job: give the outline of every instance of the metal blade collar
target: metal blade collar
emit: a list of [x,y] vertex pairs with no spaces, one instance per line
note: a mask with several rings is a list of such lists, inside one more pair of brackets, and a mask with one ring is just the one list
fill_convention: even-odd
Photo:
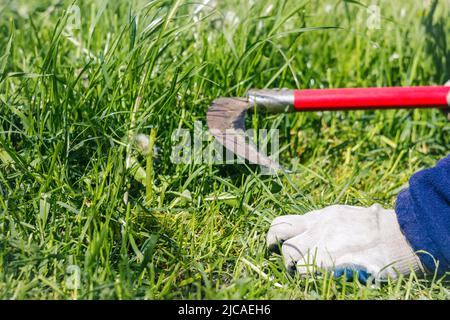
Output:
[[252,106],[256,106],[260,110],[264,112],[273,113],[279,113],[290,112],[294,111],[294,91],[282,89],[278,90],[268,89],[252,89],[248,91],[247,96],[248,100]]

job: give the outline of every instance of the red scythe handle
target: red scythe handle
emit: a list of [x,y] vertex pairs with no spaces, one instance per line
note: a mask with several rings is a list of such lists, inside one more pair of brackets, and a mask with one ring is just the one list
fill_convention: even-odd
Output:
[[417,86],[415,87],[392,87],[358,88],[322,89],[288,90],[256,89],[250,90],[248,94],[249,101],[269,112],[300,111],[352,110],[359,109],[377,109],[400,108],[450,108],[450,86]]
[[296,111],[340,110],[363,109],[406,108],[449,108],[449,98],[450,87],[446,86],[420,86],[418,87],[393,87],[371,88],[354,88],[332,89],[318,89],[294,90],[294,107]]

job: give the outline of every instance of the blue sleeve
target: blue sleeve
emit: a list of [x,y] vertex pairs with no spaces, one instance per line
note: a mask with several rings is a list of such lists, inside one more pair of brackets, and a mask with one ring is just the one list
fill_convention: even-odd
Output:
[[[442,275],[446,272],[450,271],[450,155],[438,162],[435,167],[417,172],[410,179],[409,188],[401,192],[398,196],[396,202],[395,209],[400,227],[409,242],[415,251],[423,250],[429,254],[418,253],[421,261],[428,273],[437,271],[438,275]],[[435,261],[439,261],[437,270]]]

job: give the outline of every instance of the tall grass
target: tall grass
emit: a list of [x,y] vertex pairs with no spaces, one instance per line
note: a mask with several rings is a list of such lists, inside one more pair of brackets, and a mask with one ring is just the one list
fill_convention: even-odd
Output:
[[[260,177],[253,167],[171,163],[171,133],[178,128],[194,130],[194,121],[205,123],[205,111],[212,100],[219,96],[241,96],[250,88],[308,88],[442,84],[449,78],[449,1],[439,1],[436,8],[421,1],[378,1],[382,12],[381,29],[367,28],[367,7],[355,1],[308,1],[278,0],[209,2],[204,6],[192,1],[45,1],[6,0],[0,6],[0,297],[11,299],[88,299],[99,298],[138,299],[205,298],[414,299],[418,298],[449,299],[449,286],[441,278],[408,276],[378,288],[324,276],[302,279],[286,275],[280,256],[267,256],[264,240],[271,219],[282,214],[299,214],[334,203],[368,205],[377,202],[390,207],[412,172],[430,166],[449,152],[450,123],[436,110],[412,110],[311,113],[258,117],[259,128],[278,127],[281,135],[281,162],[295,172],[287,177]],[[156,157],[138,156],[129,140],[135,133],[157,133],[153,140],[158,151]],[[152,177],[142,184],[134,178],[139,167]],[[80,287],[70,282],[80,270]],[[80,26],[76,25],[76,6],[80,9]]]

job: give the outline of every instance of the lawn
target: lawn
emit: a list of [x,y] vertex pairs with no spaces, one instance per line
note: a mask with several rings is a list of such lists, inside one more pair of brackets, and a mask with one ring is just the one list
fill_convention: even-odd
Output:
[[[325,275],[303,278],[286,274],[281,256],[267,254],[264,237],[273,218],[283,214],[300,214],[335,203],[367,206],[376,202],[390,208],[413,172],[430,166],[450,152],[450,122],[437,110],[404,110],[303,113],[249,117],[248,126],[280,129],[281,164],[293,172],[279,177],[260,175],[258,167],[243,165],[176,164],[171,161],[173,133],[178,127],[192,131],[197,120],[206,128],[206,111],[212,100],[221,96],[244,96],[249,88],[322,88],[444,84],[450,77],[450,1],[418,1],[376,1],[382,15],[378,25],[364,4],[370,0],[352,1],[237,0],[225,1],[145,0],[113,1],[4,0],[0,7],[0,299],[431,299],[450,299],[450,284],[439,277],[411,275],[376,287]],[[139,156],[130,142],[130,136],[155,133],[155,155]]]

